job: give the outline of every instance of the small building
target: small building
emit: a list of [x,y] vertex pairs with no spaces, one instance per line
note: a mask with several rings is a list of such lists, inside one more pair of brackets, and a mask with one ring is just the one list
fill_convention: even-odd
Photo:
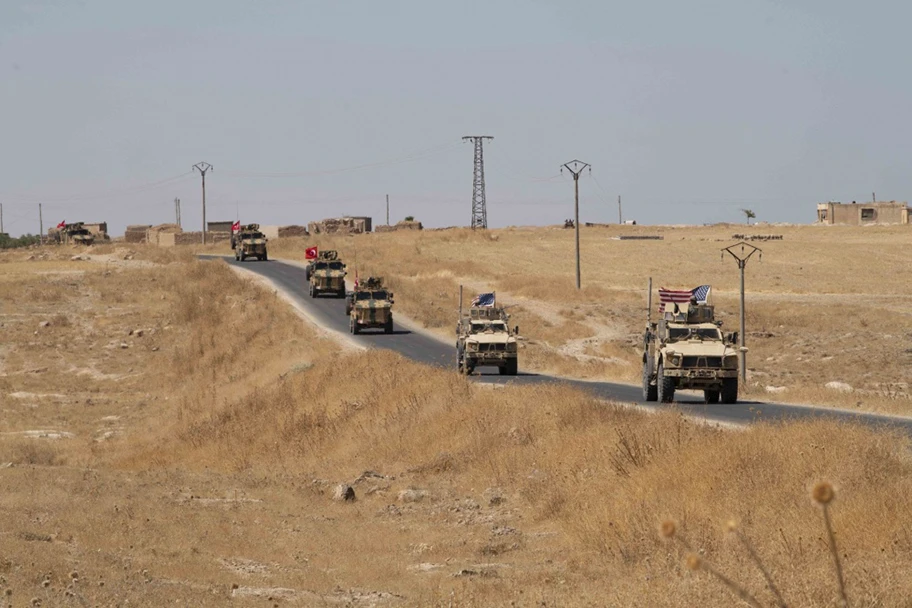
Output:
[[230,221],[221,221],[207,222],[207,232],[222,232],[230,234],[232,231],[232,227],[235,222],[228,220]]
[[909,224],[909,208],[907,202],[885,201],[858,203],[853,201],[852,203],[830,202],[817,204],[817,223],[832,225],[862,225]]
[[372,218],[365,216],[347,216],[347,219],[351,219],[360,224],[363,228],[363,232],[368,233],[372,231]]
[[96,223],[84,223],[84,227],[92,234],[98,239],[105,240],[109,240],[107,224],[106,222],[98,222]]

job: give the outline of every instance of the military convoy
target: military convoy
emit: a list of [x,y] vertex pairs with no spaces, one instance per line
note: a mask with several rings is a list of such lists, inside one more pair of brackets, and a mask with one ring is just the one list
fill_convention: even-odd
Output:
[[66,223],[56,229],[50,236],[57,244],[72,244],[88,246],[94,244],[95,236],[85,227],[83,222],[76,222],[74,223]]
[[239,261],[244,261],[250,257],[255,257],[261,261],[268,261],[267,244],[267,240],[264,234],[259,231],[259,224],[248,224],[241,226],[237,233],[231,235],[231,244],[235,251],[235,258]]
[[[518,326],[513,328],[509,327],[509,316],[504,307],[497,306],[493,294],[481,294],[467,310],[463,312],[460,298],[460,311],[456,329],[457,368],[460,373],[468,375],[472,374],[476,367],[487,366],[496,366],[501,375],[516,375],[518,371],[518,353],[517,338],[519,331]],[[483,296],[490,296],[485,302]]]
[[648,321],[644,337],[643,370],[642,374],[643,400],[672,403],[676,389],[690,389],[703,390],[705,403],[737,403],[738,391],[738,369],[737,332],[723,335],[720,328],[722,322],[714,320],[714,307],[707,304],[665,302],[663,306],[663,317],[656,322]]
[[317,259],[311,261],[305,269],[305,277],[309,284],[309,295],[314,298],[323,293],[330,293],[339,298],[344,298],[346,293],[345,286],[346,266],[338,257],[337,250],[325,250],[318,253]]
[[[723,334],[720,321],[716,321],[712,304],[692,298],[690,302],[665,302],[661,307],[661,317],[656,323],[649,319],[643,339],[642,370],[643,400],[652,402],[672,403],[676,390],[702,390],[706,403],[735,404],[738,398],[739,352],[737,346],[738,332]],[[518,345],[519,327],[510,327],[510,317],[505,307],[497,305],[494,293],[480,294],[465,311],[462,305],[462,287],[456,333],[457,369],[462,374],[471,375],[477,367],[496,366],[501,375],[516,375],[518,371]],[[334,250],[320,251],[305,269],[311,297],[327,292],[345,298],[345,313],[349,318],[350,333],[357,334],[366,329],[382,329],[387,335],[393,332],[393,295],[384,285],[382,278],[372,277],[356,283],[353,291],[345,292],[346,267]]]
[[393,332],[393,319],[392,306],[394,302],[393,293],[384,287],[382,277],[371,277],[363,281],[357,281],[354,290],[346,294],[346,314],[350,319],[350,332],[355,335],[366,329],[383,329],[384,333],[389,334]]

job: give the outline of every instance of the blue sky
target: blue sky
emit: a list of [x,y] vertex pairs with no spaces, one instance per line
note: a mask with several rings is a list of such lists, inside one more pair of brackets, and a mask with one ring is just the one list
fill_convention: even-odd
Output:
[[498,0],[460,2],[231,0],[141,3],[110,0],[4,0],[0,5],[0,194],[8,233],[38,232],[37,203],[42,201],[46,227],[61,220],[107,221],[116,235],[128,224],[173,222],[173,198],[180,197],[185,229],[198,229],[201,222],[199,177],[189,173],[192,164],[205,160],[216,168],[207,179],[207,217],[270,224],[301,223],[345,213],[383,218],[388,193],[393,221],[412,214],[429,226],[467,225],[471,218],[472,148],[461,136],[487,133],[495,138],[485,149],[489,225],[554,224],[572,216],[572,180],[558,171],[560,164],[578,157],[594,166],[580,181],[582,221],[617,222],[617,195],[623,195],[625,218],[644,223],[700,223],[744,220],[740,208],[754,209],[759,220],[807,223],[815,218],[815,203],[827,200],[909,199],[912,86],[906,37],[911,10],[905,3],[798,0],[625,2]]

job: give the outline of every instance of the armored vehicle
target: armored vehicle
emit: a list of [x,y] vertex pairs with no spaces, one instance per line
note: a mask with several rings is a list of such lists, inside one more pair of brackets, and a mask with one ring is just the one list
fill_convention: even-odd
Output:
[[268,261],[267,246],[267,239],[259,230],[259,224],[250,224],[241,226],[238,232],[231,237],[234,244],[236,260],[243,261],[250,257],[255,257],[259,260],[264,261]]
[[658,322],[648,322],[644,338],[643,369],[643,397],[645,401],[673,402],[676,389],[690,389],[703,390],[705,403],[737,403],[738,389],[738,352],[736,348],[737,332],[723,336],[720,327],[722,321],[714,321],[714,307],[707,304],[691,303],[664,303],[663,316]]
[[318,258],[310,263],[305,270],[305,276],[309,283],[309,295],[314,298],[323,293],[331,293],[340,298],[345,298],[345,287],[346,265],[338,257],[338,253],[334,250],[319,251]]
[[74,223],[64,224],[63,227],[57,229],[51,236],[54,241],[58,243],[82,245],[93,245],[95,236],[85,227],[83,222],[76,222]]
[[384,288],[382,277],[371,277],[365,280],[357,282],[355,289],[346,294],[346,313],[350,318],[350,330],[352,334],[357,334],[364,329],[383,329],[385,333],[390,334],[393,330],[393,321],[392,306],[394,302],[393,293]]
[[[501,375],[516,375],[518,371],[517,337],[519,330],[518,326],[513,328],[509,327],[509,316],[504,308],[495,305],[493,294],[482,294],[491,296],[490,305],[472,305],[465,313],[460,306],[460,317],[457,323],[456,332],[457,367],[460,373],[470,375],[478,366],[496,366]],[[479,296],[475,302],[483,297]]]

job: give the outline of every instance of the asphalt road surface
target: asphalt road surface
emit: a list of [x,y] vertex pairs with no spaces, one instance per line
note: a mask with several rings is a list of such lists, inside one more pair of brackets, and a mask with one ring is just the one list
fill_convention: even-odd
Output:
[[[558,383],[582,389],[601,399],[637,404],[645,408],[654,410],[675,407],[687,414],[722,423],[747,424],[761,420],[768,421],[794,419],[828,418],[880,427],[896,427],[912,435],[912,419],[816,407],[792,405],[758,401],[740,401],[736,404],[704,404],[701,393],[686,391],[677,392],[674,405],[650,403],[642,401],[642,389],[638,386],[606,382],[581,381],[522,371],[520,358],[520,373],[516,376],[500,376],[496,368],[480,368],[470,377],[480,382],[502,384]],[[328,296],[309,297],[303,268],[276,261],[262,262],[256,261],[238,262],[229,257],[213,256],[201,256],[202,259],[218,259],[264,276],[306,308],[312,317],[324,327],[349,334],[349,322],[344,310],[344,300]],[[455,348],[455,334],[452,345],[396,325],[392,335],[370,330],[349,337],[367,347],[393,350],[415,361],[456,371]]]

